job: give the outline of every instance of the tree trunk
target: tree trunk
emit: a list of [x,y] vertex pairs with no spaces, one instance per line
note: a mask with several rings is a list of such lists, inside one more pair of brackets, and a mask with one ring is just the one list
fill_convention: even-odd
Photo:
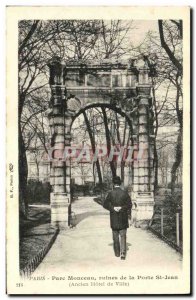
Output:
[[[111,150],[111,145],[110,134],[108,126],[107,117],[106,113],[105,108],[102,107],[101,109],[102,109],[103,118],[105,129],[106,136],[107,150],[109,154]],[[113,160],[109,162],[112,174],[113,179],[116,175],[116,167]]]
[[173,196],[175,191],[175,186],[177,175],[177,171],[180,165],[182,158],[182,129],[180,129],[179,132],[177,140],[176,151],[175,155],[175,159],[174,163],[172,167],[171,174],[171,192]]
[[94,187],[96,186],[96,176],[95,167],[95,163],[93,163],[93,175]]
[[22,217],[26,218],[28,214],[28,208],[27,189],[27,185],[28,167],[27,163],[26,152],[24,142],[21,130],[21,125],[19,120],[19,210]]
[[18,136],[19,158],[18,156],[19,162],[19,212],[22,217],[27,218],[28,212],[28,208],[27,189],[28,166],[26,155],[26,151],[22,133],[21,121],[21,117],[24,104],[25,100],[25,94],[23,93],[19,93],[19,97],[18,118]]
[[158,188],[158,156],[156,146],[156,142],[155,140],[154,149],[154,191],[156,192]]
[[166,38],[165,40],[163,25],[163,20],[158,20],[158,24],[160,37],[161,45],[166,52],[170,60],[177,69],[178,69],[179,75],[182,75],[183,70],[182,65],[179,60],[180,59],[176,58],[174,54],[167,43]]
[[[87,129],[91,143],[92,148],[93,152],[94,155],[96,150],[95,140],[91,130],[91,126],[89,122],[88,118],[85,111],[84,110],[83,114],[87,128]],[[102,178],[101,170],[98,158],[95,163],[96,163],[97,173],[98,173],[99,183],[102,184],[103,180],[102,182]]]
[[175,155],[175,159],[174,163],[172,167],[171,174],[171,191],[172,195],[174,195],[175,189],[175,185],[177,176],[177,172],[182,160],[182,141],[183,123],[183,113],[182,109],[180,109],[179,105],[180,95],[180,91],[181,89],[180,84],[178,81],[180,77],[177,73],[176,80],[176,86],[177,90],[176,99],[176,112],[179,124],[179,130],[176,147]]
[[35,156],[35,161],[37,169],[37,177],[38,181],[40,181],[39,170],[39,163],[36,158]]
[[156,192],[158,188],[158,167],[159,169],[158,158],[157,148],[156,146],[157,136],[159,125],[158,114],[156,102],[156,96],[155,94],[154,81],[152,77],[152,89],[153,101],[155,116],[154,114],[155,122],[155,129],[154,133],[155,137],[154,142],[154,158],[153,162],[154,178],[154,192]]
[[121,182],[124,183],[124,177],[125,179],[124,172],[125,174],[124,170],[125,166],[125,161],[122,160],[121,165]]

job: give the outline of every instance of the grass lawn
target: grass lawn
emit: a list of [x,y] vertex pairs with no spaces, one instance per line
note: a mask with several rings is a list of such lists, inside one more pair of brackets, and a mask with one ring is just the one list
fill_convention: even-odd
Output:
[[32,273],[39,264],[51,246],[55,239],[57,234],[57,228],[51,227],[50,220],[50,210],[48,206],[29,206],[29,215],[27,220],[21,220],[20,225],[20,248],[19,252],[20,258],[20,270],[26,271]]

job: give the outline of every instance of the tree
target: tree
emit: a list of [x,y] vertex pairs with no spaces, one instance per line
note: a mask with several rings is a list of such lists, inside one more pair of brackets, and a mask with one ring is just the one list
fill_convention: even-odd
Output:
[[[93,134],[93,130],[91,130],[91,126],[89,120],[85,111],[83,111],[83,114],[86,125],[90,140],[92,148],[93,154],[94,155],[95,155],[96,149],[96,145],[95,138]],[[99,180],[99,183],[102,184],[102,176],[100,166],[98,158],[95,163],[96,164],[97,172]]]
[[[178,75],[181,76],[183,72],[183,68],[182,66],[181,59],[175,55],[175,51],[174,47],[175,47],[174,39],[176,39],[176,31],[174,31],[172,26],[167,21],[159,20],[158,22],[160,38],[162,48],[165,50],[169,58],[172,63],[176,68],[178,71]],[[182,22],[181,20],[177,21],[173,20],[170,20],[171,23],[175,24],[175,25],[177,29],[177,39],[182,39],[182,33],[183,31],[182,26]],[[169,40],[168,41],[168,36],[170,36]],[[173,46],[173,50],[172,48]]]
[[182,35],[183,31],[182,26],[182,20],[176,21],[177,20],[172,20],[168,22],[160,20],[158,22],[161,45],[166,52],[168,56],[171,63],[176,68],[176,72],[174,74],[170,75],[170,79],[176,89],[176,98],[175,105],[177,117],[179,125],[179,130],[176,147],[175,154],[175,160],[172,167],[171,174],[171,185],[172,195],[174,192],[175,184],[177,176],[177,171],[181,163],[182,157],[182,141],[183,119],[183,111],[180,105],[180,101],[183,97],[182,90],[182,77],[183,73],[182,60],[181,43],[182,45]]
[[[18,119],[19,141],[19,175],[20,207],[21,214],[26,217],[28,212],[27,191],[26,192],[27,184],[28,169],[27,164],[26,151],[22,127],[23,120],[28,111],[24,109],[30,104],[29,99],[33,100],[34,95],[48,84],[47,68],[47,61],[49,57],[45,48],[48,41],[53,40],[56,33],[51,23],[47,21],[40,21],[38,20],[34,21],[24,20],[19,22],[19,37],[18,60],[19,83],[18,94],[19,103],[18,108]],[[29,114],[26,118],[32,118]],[[43,102],[39,99],[40,105]],[[40,111],[44,111],[42,107]]]
[[[143,53],[151,70],[152,82],[153,86],[152,91],[154,111],[155,138],[154,157],[155,183],[155,191],[158,186],[158,172],[159,168],[158,163],[158,158],[159,154],[157,152],[169,143],[173,146],[173,150],[176,153],[173,165],[171,169],[172,177],[172,192],[174,192],[174,188],[177,171],[181,163],[182,152],[181,149],[182,143],[181,139],[182,135],[182,61],[182,25],[181,21],[170,20],[166,21],[159,20],[158,23],[159,32],[149,32],[147,35],[146,43],[142,44],[139,54]],[[164,143],[161,139],[161,131],[166,130],[167,134]],[[169,128],[172,132],[174,126],[178,136],[175,143],[175,132],[171,134],[166,129]],[[156,68],[156,72],[154,72],[154,67]]]
[[[31,67],[32,57],[31,50],[33,54],[33,48],[36,48],[36,40],[32,40],[39,25],[39,21],[34,21],[30,23],[25,21],[19,23],[19,48],[18,52],[19,56],[19,109],[18,113],[19,137],[19,191],[20,207],[20,211],[25,217],[27,214],[27,210],[28,206],[27,201],[27,189],[26,191],[27,183],[27,162],[24,142],[22,134],[21,123],[21,119],[24,105],[26,97],[33,82],[36,76],[37,72],[36,65]],[[26,76],[24,74],[26,70]]]
[[108,58],[117,59],[126,54],[130,47],[129,37],[132,26],[131,22],[116,20],[112,21],[92,20],[59,20],[55,21],[25,20],[19,21],[19,41],[18,56],[19,86],[18,92],[19,106],[18,120],[19,138],[19,178],[20,200],[20,210],[23,215],[27,217],[28,207],[26,193],[28,170],[26,152],[29,148],[31,141],[35,136],[38,137],[44,148],[45,147],[48,133],[40,129],[40,118],[49,107],[49,98],[47,94],[48,84],[48,69],[47,64],[49,59],[56,55],[66,61],[75,60],[100,59]]
[[133,27],[132,22],[128,22],[120,20],[116,20],[106,21],[102,20],[101,23],[100,27],[99,38],[96,45],[96,57],[99,59],[110,59],[112,58],[117,59],[121,57],[126,54],[130,49],[130,40],[129,35]]

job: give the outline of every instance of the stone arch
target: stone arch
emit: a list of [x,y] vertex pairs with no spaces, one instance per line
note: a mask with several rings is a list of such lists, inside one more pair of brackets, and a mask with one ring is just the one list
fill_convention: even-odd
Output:
[[132,120],[131,116],[128,115],[126,111],[121,108],[117,106],[112,106],[111,104],[105,103],[93,102],[93,100],[91,104],[88,104],[82,108],[81,107],[77,110],[74,113],[73,117],[73,121],[84,111],[91,108],[98,107],[105,107],[110,109],[118,113],[122,116],[126,118],[127,122],[132,126]]
[[[134,144],[133,137],[133,131],[132,120],[131,116],[128,115],[126,111],[124,111],[121,107],[117,107],[107,103],[103,103],[95,102],[92,101],[92,103],[85,106],[86,107],[81,108],[81,107],[72,114],[72,121],[70,124],[70,133],[72,130],[72,126],[75,120],[85,111],[92,108],[100,108],[102,107],[107,108],[118,113],[120,115],[125,118],[127,122],[130,129],[131,134],[130,137],[130,141],[131,147],[129,148],[133,149],[129,151],[133,151]],[[132,185],[130,186],[129,187],[129,192],[132,193],[133,193],[134,189],[132,189]],[[132,173],[133,171],[133,165],[132,167]],[[69,173],[71,174],[71,169]],[[71,144],[71,141],[70,142]]]
[[[77,110],[72,117],[72,122],[70,125],[70,133],[72,129],[72,126],[74,122],[80,115],[81,114],[87,110],[93,108],[103,108],[101,107],[107,108],[112,111],[116,112],[117,113],[126,119],[128,125],[130,130],[130,139],[129,137],[130,144],[129,142],[130,151],[132,151],[135,149],[131,149],[133,148],[133,128],[132,119],[124,110],[119,107],[115,107],[110,104],[106,103],[101,103],[95,102],[94,104],[92,100],[92,104],[87,105],[84,107]],[[131,193],[131,188],[130,191]],[[131,143],[131,147],[130,146]]]
[[[125,116],[133,130],[132,143],[138,147],[146,147],[147,158],[146,161],[137,161],[137,164],[134,163],[134,188],[133,199],[137,204],[137,221],[149,220],[152,216],[154,203],[153,184],[153,129],[148,125],[152,123],[153,111],[151,97],[151,85],[149,79],[150,70],[146,64],[140,61],[138,68],[135,63],[129,64],[119,63],[106,63],[102,62],[98,64],[93,62],[85,63],[86,67],[81,79],[81,74],[80,69],[84,67],[80,62],[76,62],[68,64],[55,60],[49,63],[50,73],[50,83],[52,94],[52,111],[50,115],[51,138],[54,153],[63,153],[65,148],[70,146],[71,140],[71,127],[74,119],[85,109],[101,105],[112,109]],[[68,226],[68,217],[71,203],[70,196],[70,165],[62,159],[51,162],[51,184],[53,188],[51,195],[51,200],[52,222],[57,223],[63,222],[64,226]],[[58,77],[58,80],[54,79]]]

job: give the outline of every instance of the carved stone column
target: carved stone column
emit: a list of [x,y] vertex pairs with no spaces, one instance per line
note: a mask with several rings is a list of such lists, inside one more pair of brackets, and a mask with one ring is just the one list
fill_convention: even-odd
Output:
[[137,156],[138,150],[138,136],[136,135],[135,134],[132,138],[133,155],[133,160],[132,164],[133,172],[133,184],[132,193],[132,197],[131,197],[134,202],[136,199],[137,192],[139,191],[139,187],[138,182],[139,172]]
[[153,158],[152,143],[151,136],[153,132],[152,110],[151,91],[151,86],[148,77],[149,71],[148,67],[144,65],[143,67],[139,69],[139,82],[137,87],[138,115],[138,141],[139,145],[138,160],[138,191],[136,195],[137,209],[137,222],[148,220],[152,218],[153,213],[154,203],[153,178]]
[[132,113],[130,117],[132,126],[130,128],[131,133],[130,138],[131,155],[132,157],[131,164],[131,168],[132,172],[131,173],[132,177],[131,180],[131,184],[128,189],[130,193],[132,201],[135,201],[136,194],[138,191],[138,163],[136,157],[137,159],[138,143],[138,109],[137,104],[138,106],[137,98],[133,97],[135,98],[132,98],[132,105],[131,110],[132,108]]
[[67,136],[65,123],[66,101],[66,89],[64,84],[65,64],[56,56],[48,65],[50,69],[50,75],[51,99],[51,103],[52,111],[50,114],[51,142],[51,178],[52,192],[50,197],[51,213],[51,222],[66,227],[68,226],[69,211],[70,205],[70,196],[67,192],[66,185],[66,165],[64,155],[66,136]]
[[[68,150],[71,145],[71,128],[72,118],[70,113],[69,112],[65,112],[65,137],[64,135],[65,141],[65,149],[67,148]],[[71,177],[71,161],[70,157],[66,158],[65,156],[65,171],[66,175],[65,179],[65,190],[70,199],[71,199],[70,193]],[[67,151],[64,152],[67,153]]]

